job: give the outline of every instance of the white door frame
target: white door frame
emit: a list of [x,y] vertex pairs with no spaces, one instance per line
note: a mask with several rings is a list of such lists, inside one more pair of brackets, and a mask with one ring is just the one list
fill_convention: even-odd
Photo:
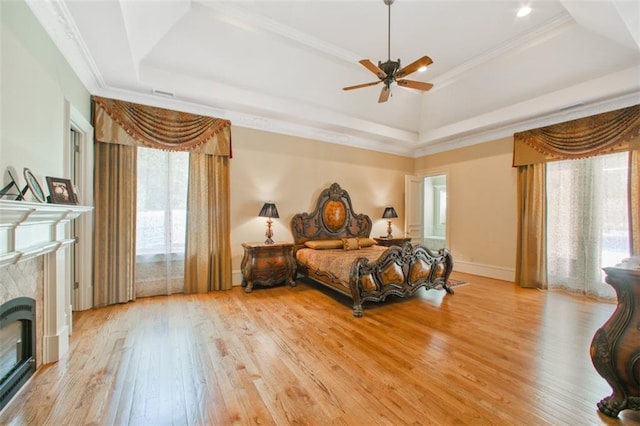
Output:
[[413,244],[422,244],[424,235],[424,202],[423,198],[424,190],[424,178],[419,176],[405,175],[405,235],[410,238]]
[[[423,172],[414,176],[409,175],[405,176],[405,229],[413,242],[422,244],[424,241],[424,182],[425,178],[445,175],[447,184],[447,199],[445,237],[445,247],[451,250],[450,243],[450,207],[451,203],[450,192],[450,172],[448,168],[443,169],[436,169]],[[419,184],[419,205],[416,205],[416,200],[413,199],[414,193],[417,189],[411,190],[410,185],[417,187]],[[411,222],[411,216],[419,215],[420,219],[420,225]],[[412,214],[411,208],[414,210]],[[413,220],[415,223],[415,216]]]
[[[69,137],[69,130],[72,129],[79,133],[79,167],[75,184],[79,191],[79,205],[94,206],[93,187],[93,148],[94,130],[92,126],[87,120],[69,101],[65,99],[64,174],[70,176],[72,167]],[[76,311],[89,309],[93,307],[93,223],[94,211],[80,216],[76,221],[78,240],[76,247],[78,267],[77,288],[71,288],[69,297],[70,309]],[[71,318],[71,312],[68,312],[68,318]]]

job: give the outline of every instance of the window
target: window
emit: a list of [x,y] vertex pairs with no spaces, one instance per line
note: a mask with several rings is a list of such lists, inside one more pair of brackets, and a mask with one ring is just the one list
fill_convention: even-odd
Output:
[[552,162],[547,164],[547,259],[549,288],[562,288],[598,297],[615,298],[615,291],[604,282],[603,267],[615,265],[630,255],[629,244],[629,233],[627,179],[628,153],[619,153],[578,160]]
[[136,254],[136,297],[183,292],[184,261],[186,226],[186,210],[189,155],[185,152],[169,152],[147,148],[138,148],[137,193]]

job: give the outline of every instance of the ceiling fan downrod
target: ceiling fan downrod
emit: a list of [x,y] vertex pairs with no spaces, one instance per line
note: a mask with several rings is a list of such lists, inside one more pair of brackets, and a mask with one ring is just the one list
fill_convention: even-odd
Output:
[[396,80],[395,75],[396,71],[400,69],[400,58],[396,61],[391,61],[390,57],[391,23],[391,6],[395,0],[383,0],[384,4],[388,5],[388,57],[387,61],[383,63],[380,61],[378,61],[378,67],[384,71],[387,75],[383,80],[387,87]]
[[395,1],[393,0],[383,0],[384,2],[388,7],[388,60],[390,60],[390,41],[391,21],[391,16],[390,18],[391,10],[391,4]]
[[388,5],[388,61],[390,61],[390,42],[391,22],[391,6],[394,2],[396,0],[383,0],[384,4]]

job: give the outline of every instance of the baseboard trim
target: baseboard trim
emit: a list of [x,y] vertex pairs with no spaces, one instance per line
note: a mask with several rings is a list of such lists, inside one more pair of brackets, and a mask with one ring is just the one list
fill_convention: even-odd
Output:
[[508,268],[491,265],[482,264],[465,261],[454,260],[454,271],[457,271],[471,274],[478,275],[501,280],[513,282],[515,279],[515,270],[511,268]]
[[242,282],[242,275],[241,270],[235,270],[233,271],[232,272],[232,286],[241,286]]
[[65,355],[69,348],[69,328],[65,325],[56,335],[44,336],[43,339],[43,359],[42,364],[47,364],[59,361],[63,355]]

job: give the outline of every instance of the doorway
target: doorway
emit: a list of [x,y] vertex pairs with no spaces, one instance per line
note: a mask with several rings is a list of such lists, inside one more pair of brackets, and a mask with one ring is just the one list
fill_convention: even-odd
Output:
[[448,180],[448,172],[439,172],[421,176],[406,176],[405,185],[405,231],[414,244],[421,244],[433,251],[449,246],[448,210],[448,194],[447,190]]
[[423,220],[424,226],[424,245],[433,251],[447,246],[447,178],[446,174],[437,175],[424,177],[424,216]]

